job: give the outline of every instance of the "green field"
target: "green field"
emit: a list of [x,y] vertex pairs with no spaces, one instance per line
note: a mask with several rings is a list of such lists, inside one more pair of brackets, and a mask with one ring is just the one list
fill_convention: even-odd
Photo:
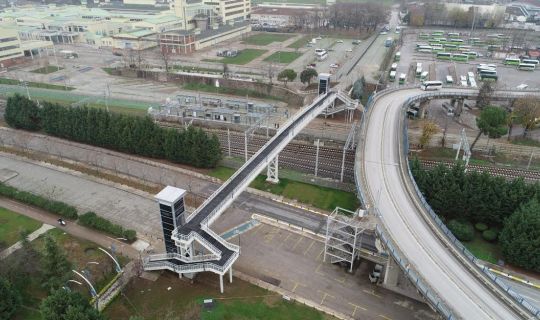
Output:
[[49,65],[48,66],[42,67],[31,71],[31,72],[36,73],[44,74],[48,74],[61,70],[65,69],[57,66]]
[[274,62],[279,63],[288,64],[292,62],[302,55],[302,53],[294,52],[290,52],[278,51],[267,57],[264,61]]
[[[58,90],[47,90],[39,88],[33,88],[29,87],[29,91],[32,99],[37,99],[40,101],[46,101],[54,103],[58,103],[64,105],[70,105],[77,102],[82,101],[81,105],[92,107],[105,109],[108,105],[109,111],[139,115],[145,115],[148,108],[152,103],[137,101],[111,98],[106,104],[104,97],[91,97]],[[4,85],[0,85],[0,96],[4,97],[8,97],[16,93],[26,96],[26,88],[20,86]]]
[[[50,89],[57,90],[70,91],[76,89],[73,87],[66,86],[60,85],[49,84],[47,83],[35,82],[27,81],[27,85],[28,87],[37,88]],[[4,78],[0,78],[0,84],[11,85],[17,85],[22,86],[20,82],[20,81],[12,79]]]
[[216,62],[224,63],[229,64],[243,65],[248,63],[265,53],[268,50],[254,49],[248,49],[250,48],[242,50],[236,57],[227,57],[219,59],[203,59],[203,61]]
[[[146,319],[171,319],[236,320],[258,319],[263,320],[323,320],[329,318],[315,310],[299,304],[284,301],[281,296],[235,278],[232,283],[226,282],[223,295],[219,293],[218,277],[211,273],[200,273],[192,284],[187,281],[179,280],[177,275],[167,272],[161,275],[156,281],[149,281],[135,276],[125,290],[123,295],[119,295],[103,312],[110,319],[127,319],[132,315],[138,315]],[[201,302],[205,299],[213,299],[216,304],[212,310],[203,310]]]
[[38,229],[43,223],[27,217],[23,215],[10,211],[4,208],[0,207],[0,250],[7,248],[15,243],[20,240],[20,233],[23,231],[30,233]]
[[[296,181],[284,178],[280,178],[279,184],[265,182],[266,176],[260,174],[249,186],[259,190],[265,191],[304,203],[328,211],[332,211],[338,206],[353,211],[357,209],[358,205],[356,194],[348,192]],[[223,180],[228,179],[236,170],[224,167],[218,167],[209,173],[209,175]]]
[[475,237],[472,241],[462,243],[473,255],[479,259],[495,264],[497,264],[498,260],[502,258],[502,254],[500,248],[496,242],[489,242],[483,239],[481,234],[478,232],[476,232]]
[[308,35],[306,35],[287,46],[288,48],[292,48],[296,49],[301,48],[306,46],[307,44],[313,37]]
[[264,33],[260,33],[262,34],[257,34],[250,36],[243,41],[243,43],[249,44],[253,45],[264,46],[268,45],[274,42],[282,42],[287,40],[294,36],[292,35],[286,34]]

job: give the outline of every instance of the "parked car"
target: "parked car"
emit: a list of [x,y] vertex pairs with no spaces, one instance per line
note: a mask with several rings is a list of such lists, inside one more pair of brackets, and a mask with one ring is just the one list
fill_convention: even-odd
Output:
[[338,40],[335,42],[339,43],[343,43],[345,41],[341,40]]
[[330,68],[339,68],[339,64],[334,64],[336,63],[332,64],[331,63]]
[[347,52],[352,52],[353,51],[352,48],[350,48],[345,51]]

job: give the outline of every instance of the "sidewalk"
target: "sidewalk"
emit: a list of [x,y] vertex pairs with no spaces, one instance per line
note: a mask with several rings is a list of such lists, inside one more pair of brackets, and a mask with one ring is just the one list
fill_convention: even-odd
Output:
[[[72,221],[66,221],[66,226],[60,228],[73,236],[74,236],[91,241],[105,248],[110,248],[112,244],[114,244],[116,252],[131,259],[139,259],[139,252],[129,244],[110,237],[106,235],[79,225]],[[58,216],[37,208],[22,204],[15,201],[0,197],[0,206],[10,210],[16,212],[47,224],[51,227],[57,223]]]
[[[30,234],[28,235],[28,239],[30,242],[34,240],[49,230],[54,228],[54,226],[44,223],[41,227]],[[22,247],[22,241],[18,241],[18,242],[14,244],[8,248],[0,252],[0,260],[4,259],[11,254]]]

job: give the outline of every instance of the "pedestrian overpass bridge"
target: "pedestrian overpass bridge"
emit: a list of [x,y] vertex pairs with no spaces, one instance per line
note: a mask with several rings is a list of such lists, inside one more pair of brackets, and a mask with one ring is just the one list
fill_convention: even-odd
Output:
[[[530,318],[538,315],[538,310],[523,302],[522,298],[491,275],[478,267],[474,258],[453,237],[437,218],[429,215],[425,202],[415,187],[414,181],[408,172],[406,123],[404,110],[410,103],[427,99],[454,98],[473,98],[478,94],[478,90],[448,89],[427,93],[414,88],[388,89],[375,95],[363,117],[360,132],[360,141],[357,151],[355,174],[359,196],[366,207],[379,218],[381,224],[377,226],[377,234],[395,260],[430,304],[446,319],[509,319]],[[277,182],[279,152],[314,118],[333,107],[337,98],[347,104],[351,101],[343,101],[341,92],[331,91],[316,98],[314,102],[298,111],[273,137],[195,211],[187,217],[182,217],[182,224],[171,233],[179,252],[153,255],[145,257],[143,263],[145,270],[155,270],[166,269],[186,275],[209,270],[220,275],[220,287],[223,292],[223,275],[230,270],[239,255],[240,248],[226,241],[210,229],[211,225],[245,189],[264,168],[268,167],[268,180]],[[527,93],[493,92],[493,98],[514,98]],[[398,268],[390,265],[386,269]]]

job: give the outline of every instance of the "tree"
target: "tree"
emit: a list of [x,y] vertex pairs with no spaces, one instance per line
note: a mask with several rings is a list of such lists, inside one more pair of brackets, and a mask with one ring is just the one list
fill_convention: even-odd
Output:
[[431,121],[425,121],[423,125],[422,132],[422,134],[419,141],[420,145],[421,149],[422,148],[427,145],[428,145],[433,136],[434,135],[439,132],[439,128],[438,128],[437,124]]
[[9,126],[19,129],[24,129],[34,131],[41,130],[41,123],[39,114],[40,112],[38,105],[34,102],[20,95],[16,94],[13,96],[8,98],[4,117]]
[[307,86],[309,86],[311,82],[312,79],[317,77],[318,75],[317,71],[313,68],[307,68],[300,73],[300,81],[304,84],[308,83],[307,84]]
[[165,44],[161,43],[160,38],[160,34],[157,34],[157,42],[159,46],[159,56],[163,63],[165,70],[166,77],[168,77],[169,67],[170,62],[172,53],[168,46]]
[[21,304],[21,296],[17,289],[6,279],[0,277],[0,319],[11,319],[15,314],[17,310]]
[[499,237],[499,242],[502,248],[502,252],[505,257],[510,263],[539,272],[540,270],[540,205],[536,199],[532,199],[517,210],[504,222],[504,226]]
[[106,318],[88,304],[90,302],[77,292],[72,292],[62,289],[56,289],[48,297],[43,300],[40,306],[40,310],[43,320],[105,320]]
[[284,82],[285,87],[287,84],[287,82],[292,81],[297,77],[297,73],[294,70],[290,69],[285,69],[278,74],[278,80]]
[[71,264],[67,259],[65,254],[52,237],[48,236],[45,239],[45,248],[42,260],[43,280],[43,286],[49,289],[57,289],[62,287],[64,283],[68,280],[71,272]]
[[363,96],[364,91],[364,87],[365,79],[363,75],[362,77],[354,82],[352,91],[351,96],[354,99],[361,100]]
[[489,105],[491,100],[491,96],[493,92],[493,89],[490,82],[484,82],[480,88],[476,103],[476,107],[481,109]]
[[514,106],[514,110],[516,117],[520,124],[524,127],[523,138],[525,138],[530,130],[534,128],[538,121],[536,120],[540,118],[540,99],[533,96],[528,96],[521,98],[515,100]]
[[488,135],[488,137],[493,139],[498,138],[506,134],[508,129],[507,124],[507,112],[500,108],[492,106],[488,106],[481,111],[480,115],[476,118],[476,122],[479,132],[473,143],[471,144],[470,149],[473,150],[474,146],[482,134]]

